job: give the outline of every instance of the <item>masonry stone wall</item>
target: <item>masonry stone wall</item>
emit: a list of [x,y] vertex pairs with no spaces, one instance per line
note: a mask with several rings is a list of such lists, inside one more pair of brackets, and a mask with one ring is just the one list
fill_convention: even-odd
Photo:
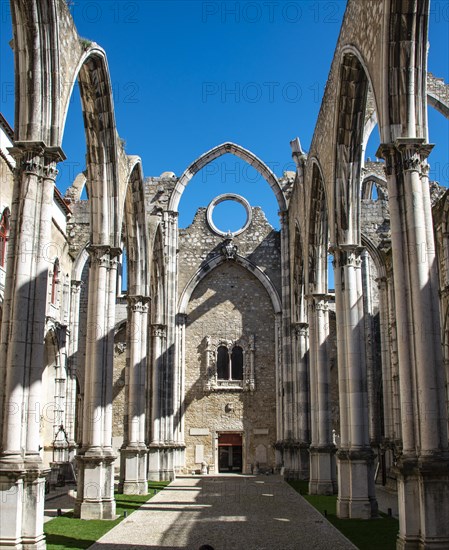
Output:
[[126,323],[123,323],[118,329],[114,338],[114,351],[113,374],[113,406],[112,410],[113,418],[113,445],[116,451],[120,447],[123,441],[124,429],[125,407],[125,375],[127,351],[126,346]]
[[[185,413],[186,464],[189,469],[199,467],[195,462],[195,445],[204,445],[204,460],[210,464],[216,464],[215,438],[218,432],[236,431],[244,434],[244,444],[243,458],[244,466],[257,462],[256,447],[263,444],[266,455],[265,467],[274,467],[274,452],[272,446],[276,439],[275,426],[276,409],[275,392],[275,338],[274,313],[270,298],[261,283],[249,272],[234,262],[230,261],[219,266],[201,281],[195,290],[189,305],[186,330],[186,384]],[[247,343],[253,336],[255,345],[255,391],[227,390],[204,391],[204,383],[207,377],[206,368],[206,343],[209,336],[214,343],[221,339],[242,343],[248,357]],[[208,435],[198,436],[192,435],[196,429],[208,429]],[[259,459],[264,452],[259,449]]]
[[[252,207],[252,221],[248,229],[233,239],[234,244],[238,247],[237,253],[258,266],[262,266],[265,274],[270,278],[280,297],[281,293],[280,256],[280,233],[272,228],[260,207]],[[200,266],[202,262],[211,258],[218,252],[224,241],[223,237],[213,233],[208,226],[206,218],[206,208],[199,208],[189,228],[179,230],[179,257],[178,290],[180,294]]]
[[[268,469],[274,467],[274,444],[276,440],[276,409],[275,372],[276,368],[275,315],[271,298],[261,282],[252,273],[231,259],[217,266],[201,280],[194,290],[188,306],[185,336],[185,422],[186,466],[188,471],[200,469],[200,457],[213,468],[218,469],[218,433],[233,432],[242,434],[243,460],[243,472],[249,472],[256,466]],[[252,209],[252,222],[248,229],[234,239],[239,254],[255,264],[269,277],[280,295],[280,234],[269,225],[262,210],[256,207]],[[206,208],[199,208],[190,227],[179,230],[179,290],[180,294],[203,262],[219,254],[224,238],[211,232],[206,220]],[[243,347],[246,373],[249,372],[252,345],[254,349],[254,390],[247,387],[209,389],[207,384],[216,374],[216,353],[219,343],[225,341]]]

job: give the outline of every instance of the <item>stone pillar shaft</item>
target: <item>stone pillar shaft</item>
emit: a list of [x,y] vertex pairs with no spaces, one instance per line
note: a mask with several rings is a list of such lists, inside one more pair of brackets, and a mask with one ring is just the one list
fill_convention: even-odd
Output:
[[40,445],[40,425],[43,401],[41,382],[44,365],[44,340],[48,282],[48,274],[54,258],[47,258],[48,244],[51,240],[52,209],[55,178],[57,174],[56,163],[65,157],[59,148],[48,148],[42,143],[19,143],[10,151],[17,159],[13,196],[7,271],[0,352],[0,383],[4,388],[0,405],[1,452],[0,457],[0,514],[2,527],[0,531],[0,547],[28,548],[37,550],[45,548],[45,538],[43,532],[43,520],[45,473],[39,451]]
[[296,339],[298,368],[297,369],[297,381],[298,393],[297,397],[298,409],[297,413],[298,419],[298,437],[301,443],[310,444],[310,413],[309,390],[309,368],[307,356],[309,348],[308,327],[308,323],[300,323],[297,329]]
[[373,453],[369,444],[369,427],[366,358],[364,342],[364,317],[361,266],[361,257],[362,249],[356,245],[346,245],[334,248],[334,265],[336,298],[337,332],[339,346],[344,343],[338,354],[339,366],[340,422],[341,429],[340,448],[337,455],[339,474],[337,511],[338,517],[345,517],[367,519],[377,514],[377,506],[374,495]]
[[121,251],[105,245],[91,245],[88,251],[91,258],[89,273],[88,318],[87,324],[83,428],[82,447],[77,456],[79,467],[77,499],[74,513],[82,519],[115,519],[114,483],[114,466],[115,456],[112,449],[112,387],[113,365],[113,339],[115,319],[115,305],[117,266],[117,257]]
[[393,396],[390,349],[389,342],[388,310],[389,312],[387,283],[386,276],[377,280],[379,292],[379,312],[380,322],[381,344],[382,383],[383,387],[383,405],[384,427],[384,435],[387,440],[392,441],[394,437],[393,406]]
[[335,475],[335,461],[334,456],[335,450],[332,438],[330,416],[330,368],[328,360],[327,341],[329,333],[329,325],[327,296],[323,294],[313,294],[308,297],[309,303],[310,353],[310,389],[311,423],[310,471],[309,494],[333,494],[336,482]]
[[68,365],[68,384],[67,393],[68,399],[66,413],[65,425],[69,440],[69,445],[73,448],[76,443],[75,438],[76,436],[75,431],[77,399],[76,383],[77,359],[77,354],[79,338],[79,315],[80,299],[81,281],[71,281],[70,316],[69,324],[70,330]]
[[129,355],[127,367],[127,417],[128,423],[127,436],[121,450],[121,479],[120,486],[124,494],[148,494],[147,477],[147,466],[146,462],[147,450],[145,443],[145,406],[147,337],[146,339],[148,311],[147,299],[140,296],[128,296],[128,334],[127,332]]
[[437,306],[435,267],[435,248],[431,218],[426,159],[432,148],[423,138],[399,138],[394,143],[380,145],[378,155],[386,159],[391,222],[391,236],[393,256],[395,299],[398,339],[398,359],[403,450],[397,463],[400,528],[397,548],[410,550],[420,548],[444,548],[449,546],[449,467],[447,417],[444,390],[444,371],[441,352],[439,316]]

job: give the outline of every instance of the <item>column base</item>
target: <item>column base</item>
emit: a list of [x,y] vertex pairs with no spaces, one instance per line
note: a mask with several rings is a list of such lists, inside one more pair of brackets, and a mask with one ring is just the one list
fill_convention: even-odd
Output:
[[335,448],[332,444],[328,446],[318,447],[310,447],[310,471],[309,494],[320,495],[333,495],[336,491],[336,477],[335,454]]
[[176,478],[175,465],[175,451],[180,447],[172,445],[158,445],[152,444],[149,446],[148,461],[148,480],[157,481],[172,481]]
[[395,469],[397,473],[400,528],[397,544],[397,550],[420,550],[427,549],[442,550],[449,547],[449,462],[446,457],[441,457],[436,453],[425,457],[402,457],[398,462]]
[[310,464],[309,445],[307,444],[301,443],[298,452],[298,463],[299,461],[298,470],[298,480],[306,480],[310,478]]
[[337,510],[337,517],[341,518],[362,519],[369,519],[378,516],[378,511],[377,502],[375,498],[373,451],[369,448],[364,450],[350,451],[341,450],[337,452],[338,464],[338,487]]
[[0,460],[0,515],[1,519],[0,542],[0,550],[15,548],[22,550],[45,550],[46,546],[45,537],[43,529],[45,492],[45,477],[49,470],[44,470],[41,461],[37,458],[29,463],[25,461],[10,461],[6,458]]
[[147,451],[146,447],[128,447],[120,449],[121,457],[121,468],[119,488],[119,492],[130,495],[137,495],[148,494],[147,469]]
[[78,466],[78,475],[77,498],[75,503],[74,516],[83,519],[91,519],[112,520],[117,518],[116,511],[116,505],[114,497],[114,464],[116,457],[110,450],[104,452],[100,449],[88,450],[77,456]]

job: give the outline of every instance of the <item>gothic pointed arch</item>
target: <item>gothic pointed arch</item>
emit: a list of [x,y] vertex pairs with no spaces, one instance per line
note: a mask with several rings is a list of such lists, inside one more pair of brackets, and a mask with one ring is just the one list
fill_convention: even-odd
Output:
[[400,137],[414,137],[425,138],[427,133],[426,93],[427,71],[427,53],[429,0],[425,0],[418,2],[409,2],[405,0],[391,0],[390,5],[388,32],[389,43],[388,106],[388,122],[390,135],[384,137],[384,142],[393,142]]
[[[360,243],[360,183],[363,164],[363,153],[366,140],[366,116],[369,91],[373,90],[366,66],[360,53],[352,46],[347,46],[342,49],[339,78],[339,88],[337,96],[335,156],[335,185],[334,190],[335,212],[335,240],[339,245]],[[378,112],[375,106],[375,97],[371,96],[374,110]]]
[[319,163],[316,159],[312,159],[312,177],[310,203],[309,207],[308,248],[307,293],[327,293],[327,259],[329,235],[328,232],[328,218],[325,187],[321,168]]
[[148,281],[151,299],[150,318],[152,324],[163,324],[166,318],[165,309],[165,298],[166,274],[164,258],[164,244],[162,226],[159,224],[156,229],[153,238],[149,255],[150,261],[150,276]]
[[112,87],[106,54],[99,46],[92,44],[83,53],[81,58],[70,79],[72,86],[67,96],[62,99],[66,101],[62,118],[62,129],[60,137],[61,143],[70,97],[73,92],[74,82],[78,77],[86,139],[86,147],[87,183],[89,191],[89,198],[92,202],[91,213],[91,241],[96,244],[109,244],[118,248],[120,244],[120,236],[121,230],[118,213],[118,184],[119,180],[118,159],[118,142],[112,93]]
[[179,179],[171,196],[169,210],[173,211],[177,211],[181,197],[186,187],[195,174],[211,162],[220,157],[226,154],[232,154],[246,162],[255,168],[267,182],[270,186],[274,193],[278,203],[280,212],[286,210],[286,199],[277,178],[268,166],[253,153],[237,144],[229,142],[226,142],[211,149],[203,154],[190,165],[184,172]]
[[[225,256],[220,254],[203,263],[187,284],[181,294],[179,302],[178,311],[179,314],[186,314],[188,305],[193,292],[196,287],[204,277],[217,267],[228,261]],[[250,272],[259,280],[264,287],[270,297],[273,307],[275,313],[280,313],[282,309],[280,297],[274,285],[270,279],[260,268],[250,261],[242,256],[235,254],[234,259],[236,263]]]
[[294,235],[292,263],[293,263],[292,274],[292,298],[292,320],[298,322],[304,321],[306,308],[305,301],[305,264],[304,259],[306,256],[303,244],[303,240],[301,236],[301,232],[298,221],[296,221]]
[[49,146],[59,146],[60,97],[61,91],[61,84],[59,76],[60,60],[59,37],[59,22],[58,3],[51,0],[40,1],[32,0],[28,2],[11,1],[11,7],[14,39],[16,104],[15,111],[15,141],[41,142]]
[[145,206],[143,186],[143,177],[141,161],[138,157],[129,157],[129,161],[130,165],[125,197],[120,214],[123,235],[126,246],[128,267],[128,293],[131,295],[142,295],[146,296],[148,292],[147,270],[146,265],[148,249],[146,235],[145,212]]

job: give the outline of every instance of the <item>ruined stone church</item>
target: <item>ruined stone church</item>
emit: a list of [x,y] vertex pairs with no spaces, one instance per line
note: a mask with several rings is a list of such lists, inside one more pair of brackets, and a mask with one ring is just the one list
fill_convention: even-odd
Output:
[[[308,479],[310,494],[338,494],[337,511],[339,518],[369,518],[377,515],[376,486],[382,485],[397,493],[400,522],[397,549],[449,549],[448,379],[449,375],[449,194],[435,182],[429,182],[427,105],[449,117],[449,85],[427,72],[429,0],[348,0],[310,150],[305,152],[297,138],[290,143],[296,171],[275,175],[263,160],[237,143],[223,143],[204,153],[179,175],[144,176],[140,157],[125,154],[116,123],[106,51],[79,37],[65,0],[12,0],[16,92],[14,129],[0,116],[0,433],[0,549],[45,549],[43,529],[44,489],[49,473],[70,464],[77,483],[76,516],[109,520],[115,517],[114,485],[127,494],[146,494],[149,480],[172,480],[177,474],[280,473],[289,479]],[[198,210],[190,227],[178,228],[178,205],[191,179],[208,164],[228,153],[252,165],[270,186],[279,207],[280,231],[272,228],[261,209],[237,194],[220,195]],[[86,139],[87,167],[62,197],[55,185],[57,169],[66,158],[61,147],[72,89],[62,83],[79,81]],[[237,232],[225,232],[214,224],[214,207],[229,199],[243,206],[247,220]],[[363,151],[376,124],[382,137],[377,162],[367,161]],[[328,257],[332,257],[335,289],[328,288]],[[126,261],[127,293],[121,292],[120,276]],[[88,200],[80,199],[86,187]]]

